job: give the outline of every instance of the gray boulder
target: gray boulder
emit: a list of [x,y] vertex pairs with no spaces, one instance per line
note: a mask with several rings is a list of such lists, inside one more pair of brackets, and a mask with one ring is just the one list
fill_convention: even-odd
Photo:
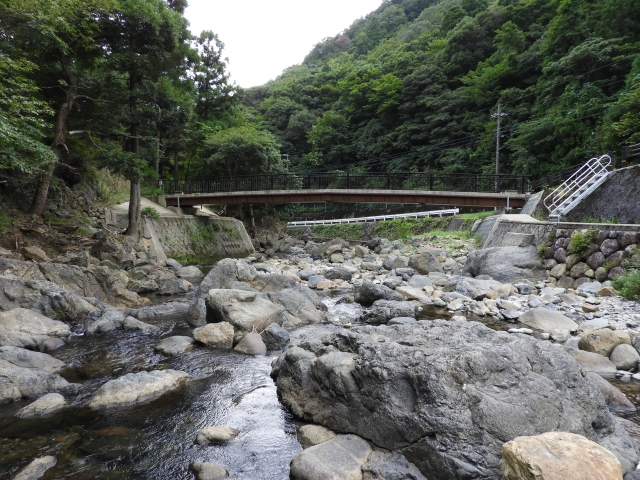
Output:
[[409,257],[390,254],[385,257],[382,264],[383,268],[388,269],[386,270],[391,270],[399,268],[404,268],[408,267],[409,261]]
[[223,444],[228,442],[237,436],[240,432],[239,430],[226,426],[212,426],[201,429],[198,433],[196,439],[196,444]]
[[24,419],[34,417],[47,415],[56,411],[66,406],[66,401],[63,396],[57,393],[50,393],[44,395],[34,402],[26,406],[16,413],[16,417]]
[[271,324],[277,322],[285,309],[269,300],[267,296],[259,293],[233,289],[211,289],[206,297],[207,319],[210,323],[227,322],[240,331],[249,332],[255,328],[260,331],[266,328]]
[[149,324],[138,320],[128,315],[124,320],[123,325],[123,330],[138,331],[144,333],[155,333],[159,331],[159,328],[155,326]]
[[587,372],[587,378],[597,386],[601,392],[609,408],[612,410],[618,411],[635,412],[636,408],[621,391],[599,375],[599,374],[592,372]]
[[193,330],[194,339],[206,345],[225,348],[231,348],[233,345],[235,331],[234,330],[233,325],[227,322],[220,322],[216,323],[211,323]]
[[353,275],[349,270],[343,267],[335,267],[325,272],[324,277],[327,279],[332,280],[341,279],[346,281],[350,281]]
[[520,280],[546,280],[546,273],[535,246],[526,247],[495,247],[473,251],[469,254],[463,270],[463,274],[469,274],[474,277],[485,274],[500,282],[507,283],[516,283]]
[[344,479],[358,479],[362,478],[361,468],[367,459],[372,450],[366,441],[355,435],[339,435],[332,439],[306,449],[299,453],[291,462],[290,477],[293,480]]
[[411,463],[401,454],[394,452],[385,452],[375,451],[370,454],[366,463],[362,467],[362,480],[427,480],[427,478],[420,472],[416,466]]
[[377,285],[370,281],[365,280],[362,285],[355,289],[355,302],[359,303],[365,306],[368,306],[372,304],[377,300],[383,300],[404,301],[404,296],[397,292],[383,285]]
[[171,258],[168,258],[165,263],[167,267],[168,267],[176,271],[184,267],[183,266],[183,265]]
[[140,320],[149,322],[165,320],[166,319],[173,319],[177,321],[186,319],[188,312],[192,304],[185,302],[172,301],[156,305],[141,308],[136,311],[135,317]]
[[32,368],[18,366],[6,360],[0,359],[0,404],[19,400],[23,397],[34,396],[39,396],[51,392],[56,392],[66,388],[70,385],[67,381],[57,374]]
[[531,328],[535,329],[548,331],[562,329],[572,331],[577,330],[578,326],[575,322],[560,313],[544,308],[536,308],[526,312],[518,317],[519,322]]
[[111,309],[107,309],[100,317],[89,325],[86,330],[88,334],[100,334],[109,332],[123,327],[126,316],[126,312],[123,310]]
[[190,285],[185,282],[182,278],[172,278],[166,279],[158,278],[156,281],[160,288],[155,294],[163,296],[176,295],[182,295],[188,293],[190,290]]
[[494,290],[502,285],[500,282],[493,280],[481,280],[473,278],[463,277],[456,283],[455,288],[456,292],[476,300],[480,300],[484,298],[489,291]]
[[43,342],[52,337],[68,337],[71,333],[68,325],[62,322],[51,319],[35,311],[22,308],[17,308],[6,312],[0,312],[0,346],[14,346],[18,347],[38,349]]
[[418,274],[425,275],[431,272],[438,272],[443,273],[444,271],[440,263],[437,259],[433,254],[428,252],[417,254],[410,256],[408,264],[409,267],[414,269]]
[[194,339],[186,336],[173,336],[161,340],[155,348],[155,350],[165,355],[170,356],[181,354],[186,352],[192,349],[194,345]]
[[316,274],[312,275],[307,278],[307,282],[308,288],[316,289],[318,284],[324,280],[325,279],[323,275],[314,275]]
[[378,300],[373,303],[371,308],[362,315],[361,320],[376,325],[386,324],[392,319],[400,317],[404,317],[415,318],[417,310],[417,306],[412,303],[407,301],[398,301]]
[[611,375],[615,374],[617,370],[614,364],[606,357],[598,353],[588,352],[583,350],[575,349],[570,352],[571,354],[578,363],[588,372],[597,373],[603,375]]
[[272,324],[266,329],[261,333],[262,338],[266,346],[268,351],[273,351],[282,350],[289,344],[290,338],[288,331],[277,324]]
[[198,281],[204,277],[204,275],[201,270],[197,267],[192,265],[193,266],[188,266],[180,268],[176,272],[177,277],[185,279],[190,282],[194,282]]
[[352,432],[370,440],[377,446],[400,453],[415,460],[417,468],[428,478],[456,479],[465,478],[500,478],[502,444],[519,436],[539,434],[550,431],[566,431],[584,436],[614,453],[620,460],[625,472],[633,470],[640,457],[628,435],[608,410],[603,397],[595,385],[583,377],[583,370],[562,347],[526,336],[494,331],[477,322],[451,322],[436,320],[392,327],[363,326],[327,334],[320,343],[306,342],[288,348],[277,360],[272,371],[282,403],[298,417],[324,426],[337,432]]
[[634,371],[638,369],[638,361],[640,360],[640,356],[633,346],[626,344],[620,344],[614,348],[610,356],[610,360],[619,370]]
[[268,293],[267,295],[270,301],[281,306],[291,315],[299,319],[303,324],[312,323],[317,323],[326,321],[326,314],[318,309],[322,303],[319,296],[308,287],[300,287],[285,289],[278,292]]
[[215,463],[211,462],[195,462],[190,464],[190,468],[194,473],[196,480],[219,480],[229,477],[227,470],[221,466]]
[[306,269],[299,271],[298,275],[302,280],[306,281],[312,276],[316,275],[315,271],[309,268],[306,268]]
[[87,406],[94,408],[113,407],[131,405],[153,400],[168,391],[175,390],[190,376],[185,372],[167,369],[147,372],[130,373],[116,379],[108,381],[97,390],[89,401]]
[[236,346],[233,350],[238,352],[256,356],[265,355],[267,354],[267,348],[260,334],[256,333],[248,333],[244,335],[244,336]]
[[65,367],[65,363],[47,354],[12,346],[4,346],[0,348],[0,359],[4,360],[16,366],[23,368],[27,368],[49,373],[53,373]]

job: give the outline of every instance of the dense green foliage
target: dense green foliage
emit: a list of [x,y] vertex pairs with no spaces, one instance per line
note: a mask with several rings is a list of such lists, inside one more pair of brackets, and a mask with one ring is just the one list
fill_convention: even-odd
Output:
[[540,175],[575,164],[612,149],[619,153],[621,145],[640,142],[640,1],[613,0],[387,0],[375,11],[336,36],[319,42],[301,65],[293,66],[272,83],[246,91],[245,100],[282,145],[282,152],[290,155],[292,170],[365,170],[382,171],[437,170],[453,172],[493,173],[494,167],[496,119],[491,117],[499,102],[505,112],[501,156],[501,172]]
[[612,282],[613,287],[624,297],[630,300],[640,301],[640,270],[635,270],[626,273]]
[[568,248],[569,252],[583,257],[590,247],[592,243],[594,243],[598,234],[598,230],[593,228],[584,232],[580,231],[576,231],[572,234]]

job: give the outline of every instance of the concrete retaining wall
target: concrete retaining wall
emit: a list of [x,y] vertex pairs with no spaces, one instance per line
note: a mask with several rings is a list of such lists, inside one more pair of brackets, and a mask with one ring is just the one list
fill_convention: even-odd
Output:
[[232,218],[218,217],[207,217],[183,216],[181,217],[164,217],[146,220],[145,237],[149,236],[152,243],[154,235],[167,258],[173,258],[184,264],[211,264],[223,258],[243,258],[253,252],[254,248],[250,238],[241,221]]

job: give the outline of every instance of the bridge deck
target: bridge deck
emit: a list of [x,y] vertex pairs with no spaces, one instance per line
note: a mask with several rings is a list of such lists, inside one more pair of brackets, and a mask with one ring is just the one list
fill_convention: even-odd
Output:
[[162,206],[183,207],[199,205],[264,204],[335,202],[356,203],[401,203],[468,206],[503,207],[522,208],[526,202],[527,194],[511,192],[491,193],[451,191],[393,190],[340,189],[320,189],[316,190],[280,190],[246,191],[192,194],[176,194],[161,196],[159,201]]

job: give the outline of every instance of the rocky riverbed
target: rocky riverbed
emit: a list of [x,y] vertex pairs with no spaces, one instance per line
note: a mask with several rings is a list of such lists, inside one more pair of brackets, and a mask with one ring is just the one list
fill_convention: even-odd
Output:
[[[640,460],[636,408],[639,398],[640,306],[622,300],[608,282],[583,282],[576,290],[561,288],[547,274],[534,247],[511,247],[477,250],[472,241],[450,235],[391,242],[380,238],[354,245],[340,239],[318,244],[286,238],[278,252],[256,253],[245,259],[222,259],[206,274],[171,260],[161,267],[145,252],[105,237],[91,253],[77,254],[59,263],[40,258],[29,262],[9,257],[2,258],[0,279],[0,476],[6,478],[145,478],[261,478],[468,479],[517,478],[522,468],[541,464],[536,452],[539,437],[555,451],[591,452],[604,478],[640,479],[634,471]],[[589,463],[577,453],[567,460],[553,457],[579,477]]]

